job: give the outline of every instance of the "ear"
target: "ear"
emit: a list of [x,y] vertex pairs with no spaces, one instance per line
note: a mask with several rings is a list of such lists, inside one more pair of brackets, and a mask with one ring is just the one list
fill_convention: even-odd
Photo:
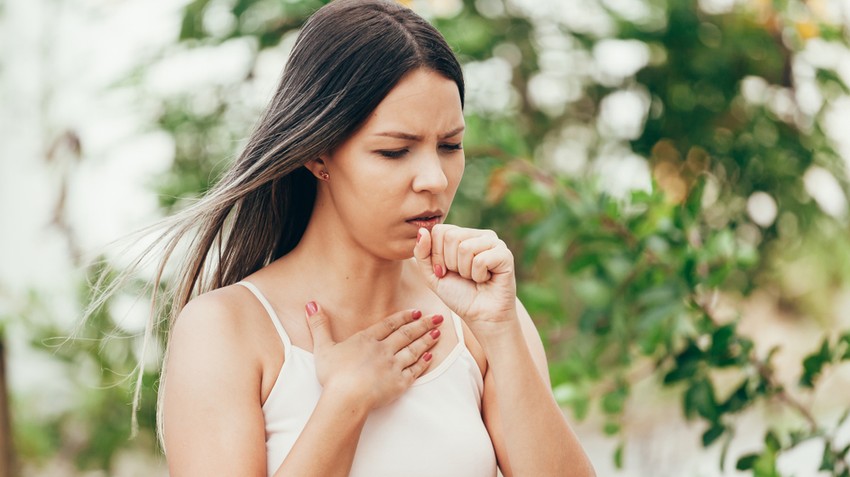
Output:
[[309,161],[303,166],[310,171],[313,176],[320,180],[322,179],[322,171],[326,172],[326,167],[324,159],[322,157]]

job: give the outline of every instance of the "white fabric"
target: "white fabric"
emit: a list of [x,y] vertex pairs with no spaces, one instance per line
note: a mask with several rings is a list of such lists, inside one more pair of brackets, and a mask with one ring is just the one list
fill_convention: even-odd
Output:
[[[452,319],[459,343],[443,361],[415,381],[411,388],[395,401],[374,411],[369,415],[362,431],[349,477],[494,477],[496,473],[495,454],[481,415],[483,381],[478,365],[464,344],[460,318],[453,314]],[[312,353],[292,345],[276,314],[259,289],[249,282],[243,281],[238,283],[249,289],[263,305],[273,322],[284,345],[284,362],[272,390],[263,406],[265,422],[268,475],[273,475],[295,443],[318,402],[322,389],[315,375],[315,365]]]

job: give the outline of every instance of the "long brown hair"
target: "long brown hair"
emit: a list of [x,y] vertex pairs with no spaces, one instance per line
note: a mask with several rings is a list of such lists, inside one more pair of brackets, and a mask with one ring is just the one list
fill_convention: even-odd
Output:
[[[303,165],[338,146],[364,123],[368,116],[405,74],[420,67],[435,71],[456,82],[463,104],[464,84],[460,64],[440,32],[412,11],[396,3],[378,0],[337,0],[316,11],[305,23],[294,46],[277,89],[241,154],[217,183],[201,200],[141,233],[156,232],[155,240],[104,290],[105,273],[94,287],[102,293],[89,308],[89,312],[100,306],[141,266],[154,258],[157,264],[153,282],[151,315],[142,354],[162,321],[168,330],[185,305],[196,295],[233,284],[289,252],[298,244],[306,228],[315,201],[316,180]],[[143,370],[140,365],[133,402],[133,433],[137,428],[136,417]],[[167,286],[163,279],[167,265],[176,271]]]

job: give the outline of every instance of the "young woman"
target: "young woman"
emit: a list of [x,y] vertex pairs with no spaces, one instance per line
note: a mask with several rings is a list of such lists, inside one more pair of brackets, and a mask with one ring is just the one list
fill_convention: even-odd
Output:
[[174,302],[179,315],[171,329],[161,395],[164,446],[172,476],[227,475],[250,476],[495,476],[498,467],[505,476],[593,476],[592,467],[551,394],[543,347],[531,319],[516,298],[513,255],[493,232],[443,224],[464,170],[463,80],[460,65],[440,33],[410,10],[390,2],[338,0],[317,11],[305,24],[285,69],[280,86],[241,156],[209,195],[174,220],[163,266],[183,236],[196,236],[178,279]]

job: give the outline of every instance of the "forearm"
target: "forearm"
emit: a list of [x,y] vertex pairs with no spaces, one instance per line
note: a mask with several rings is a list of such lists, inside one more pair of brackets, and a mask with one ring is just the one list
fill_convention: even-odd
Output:
[[349,475],[359,438],[368,413],[366,409],[353,403],[354,401],[342,399],[326,389],[303,430],[289,453],[274,475],[276,477],[315,476],[344,477]]
[[548,385],[538,371],[525,340],[520,326],[516,320],[511,320],[509,325],[494,327],[476,334],[486,354],[493,386],[502,429],[510,429],[502,436],[510,465],[510,474],[517,476],[594,476],[594,471],[576,436],[570,428]]

